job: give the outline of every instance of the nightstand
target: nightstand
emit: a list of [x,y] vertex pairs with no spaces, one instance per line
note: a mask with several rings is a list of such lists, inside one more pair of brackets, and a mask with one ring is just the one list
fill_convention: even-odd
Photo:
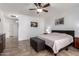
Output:
[[49,34],[47,33],[42,33],[45,34]]
[[76,45],[73,45],[77,48],[79,48],[79,37],[75,37],[75,38],[74,42],[75,40],[74,44]]

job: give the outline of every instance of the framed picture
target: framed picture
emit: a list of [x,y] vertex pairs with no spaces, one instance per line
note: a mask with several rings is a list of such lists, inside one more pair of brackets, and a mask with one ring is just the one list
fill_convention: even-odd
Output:
[[38,23],[36,22],[31,22],[31,27],[38,27]]
[[60,25],[64,24],[64,17],[61,18],[57,19],[56,18],[55,25]]

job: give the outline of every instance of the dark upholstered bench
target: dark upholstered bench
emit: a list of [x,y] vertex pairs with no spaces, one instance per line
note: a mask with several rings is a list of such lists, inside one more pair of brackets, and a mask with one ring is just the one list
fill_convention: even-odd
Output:
[[45,41],[37,37],[33,37],[31,38],[30,39],[30,46],[31,44],[32,48],[36,49],[34,50],[38,52],[41,50],[44,50],[45,48]]

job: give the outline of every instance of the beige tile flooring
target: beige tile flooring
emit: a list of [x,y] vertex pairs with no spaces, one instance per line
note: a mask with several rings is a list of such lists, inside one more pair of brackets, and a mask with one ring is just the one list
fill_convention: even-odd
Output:
[[[2,54],[0,55],[5,56],[53,56],[53,53],[46,50],[40,51],[41,52],[36,52],[30,45],[30,41],[29,40],[25,40],[18,42],[19,41],[15,38],[8,38],[10,39],[6,40],[6,47]],[[64,50],[60,51],[58,54],[58,56],[79,56],[79,49],[73,48],[75,47],[70,46],[68,51]]]

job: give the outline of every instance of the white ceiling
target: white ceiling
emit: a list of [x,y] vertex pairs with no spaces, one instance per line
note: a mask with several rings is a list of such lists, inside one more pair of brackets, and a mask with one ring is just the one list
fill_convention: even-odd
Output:
[[[31,11],[27,9],[31,8],[35,8],[35,5],[32,3],[0,3],[0,10],[1,10],[6,13],[11,13],[18,14],[31,15],[37,15],[36,11]],[[46,14],[44,15],[49,14],[51,14],[49,13],[57,11],[64,12],[65,10],[74,9],[79,9],[79,3],[51,3],[51,6],[47,8],[49,11],[48,13],[44,13],[44,12],[40,15]]]

